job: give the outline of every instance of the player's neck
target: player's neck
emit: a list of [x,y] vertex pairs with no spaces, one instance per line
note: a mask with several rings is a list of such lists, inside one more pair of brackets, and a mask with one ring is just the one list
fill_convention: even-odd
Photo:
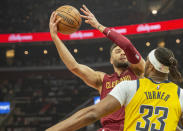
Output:
[[127,68],[120,68],[114,67],[114,71],[116,72],[119,77],[120,75],[120,74],[124,72],[126,69]]
[[163,75],[153,74],[153,73],[148,76],[154,81],[157,82],[162,82],[168,80],[168,75],[165,75],[161,76]]

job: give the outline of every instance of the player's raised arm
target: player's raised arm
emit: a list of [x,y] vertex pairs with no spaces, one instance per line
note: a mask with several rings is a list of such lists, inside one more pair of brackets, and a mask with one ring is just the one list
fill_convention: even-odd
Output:
[[133,71],[134,71],[137,76],[139,76],[143,75],[145,66],[145,62],[141,55],[140,54],[130,41],[129,39],[128,39],[124,36],[119,33],[104,26],[99,23],[95,17],[88,8],[84,5],[83,4],[83,8],[79,9],[86,15],[81,15],[81,17],[85,19],[85,23],[89,24],[93,27],[99,30],[104,34],[106,35],[106,37],[110,39],[122,49],[123,49],[127,58],[130,63],[130,66]]
[[88,85],[99,90],[100,92],[100,89],[102,81],[103,78],[101,77],[105,74],[104,73],[95,71],[92,69],[85,65],[80,64],[77,62],[69,51],[64,44],[59,38],[57,34],[58,28],[57,30],[57,25],[60,19],[56,20],[56,15],[58,15],[54,12],[53,12],[50,18],[49,29],[50,27],[50,33],[53,41],[56,47],[60,57],[69,70],[73,73],[79,77]]

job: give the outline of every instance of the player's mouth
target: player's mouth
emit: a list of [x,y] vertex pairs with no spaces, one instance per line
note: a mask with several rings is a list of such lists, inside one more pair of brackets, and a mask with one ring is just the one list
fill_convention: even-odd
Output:
[[126,60],[126,58],[120,58],[120,60]]

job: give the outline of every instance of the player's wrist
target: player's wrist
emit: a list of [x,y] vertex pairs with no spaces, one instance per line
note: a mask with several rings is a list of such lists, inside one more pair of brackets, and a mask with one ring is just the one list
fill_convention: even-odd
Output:
[[98,24],[97,27],[98,30],[103,33],[103,31],[104,31],[106,27],[102,26],[104,25]]
[[56,39],[58,37],[57,33],[50,33],[52,38],[52,39]]

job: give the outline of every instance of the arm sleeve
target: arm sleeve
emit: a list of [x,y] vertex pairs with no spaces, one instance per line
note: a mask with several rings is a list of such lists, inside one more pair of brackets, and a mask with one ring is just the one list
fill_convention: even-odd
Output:
[[105,36],[111,40],[116,44],[122,49],[123,49],[126,55],[129,62],[133,64],[135,64],[139,63],[141,59],[141,55],[140,54],[130,41],[130,40],[126,38],[126,37],[115,31],[108,28],[105,28],[104,32],[103,32]]
[[122,107],[123,105],[127,106],[135,94],[137,89],[137,80],[132,80],[134,81],[124,81],[115,86],[113,90],[109,93],[111,95],[119,101]]

